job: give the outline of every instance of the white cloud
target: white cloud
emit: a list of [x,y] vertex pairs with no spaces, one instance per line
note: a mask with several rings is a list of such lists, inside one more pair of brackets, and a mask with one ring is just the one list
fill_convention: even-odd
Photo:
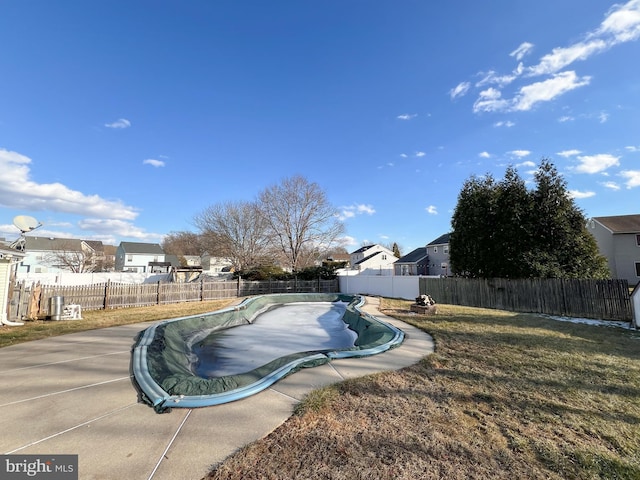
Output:
[[491,154],[485,151],[478,153],[479,157],[484,158],[490,158],[491,156]]
[[510,107],[510,102],[502,98],[502,93],[498,90],[494,88],[489,88],[479,93],[479,97],[473,105],[473,110],[475,113],[482,112],[509,111]]
[[494,127],[504,127],[502,126],[509,128],[515,126],[515,123],[511,121],[499,121],[495,123],[494,122]]
[[97,195],[88,195],[68,187],[60,183],[37,183],[30,178],[30,170],[31,159],[16,152],[0,149],[0,206],[27,210],[60,212],[84,215],[100,218],[112,218],[124,220],[134,220],[138,215],[136,209],[116,200],[107,200]]
[[569,190],[568,193],[571,198],[580,199],[589,198],[595,196],[595,192],[591,191],[582,192],[578,190]]
[[516,167],[521,168],[521,167],[532,168],[536,167],[536,164],[532,161],[526,161],[516,164]]
[[626,146],[625,149],[630,152],[636,152],[640,151],[640,146]]
[[150,165],[157,168],[159,167],[163,167],[165,166],[165,162],[160,160],[152,159],[146,159],[141,163],[145,164]]
[[372,215],[375,213],[375,209],[371,205],[365,204],[358,204],[354,205],[341,207],[341,211],[338,217],[340,220],[344,220],[355,217],[356,215],[363,214]]
[[569,158],[569,157],[578,155],[582,153],[580,150],[574,149],[570,149],[572,150],[566,150],[559,152],[556,154],[565,158]]
[[602,52],[608,48],[607,43],[600,39],[595,39],[591,41],[577,43],[568,47],[562,47],[554,48],[550,54],[543,56],[538,64],[527,69],[527,75],[532,76],[555,74],[567,66],[578,60],[584,60],[593,55]]
[[611,167],[619,165],[619,158],[609,154],[596,154],[598,155],[578,156],[577,158],[580,163],[574,170],[581,173],[593,174],[602,172]]
[[356,211],[359,213],[365,213],[369,215],[371,215],[375,213],[375,212],[374,208],[370,205],[366,204],[360,204],[356,206]]
[[625,186],[629,189],[640,186],[640,170],[628,170],[620,172],[620,176],[626,178]]
[[531,151],[525,150],[515,150],[511,151],[506,153],[508,153],[512,156],[519,158],[522,158],[527,156],[531,154]]
[[635,40],[640,38],[640,0],[632,0],[623,5],[614,5],[607,15],[605,19],[596,30],[587,34],[585,40],[566,47],[554,48],[551,53],[543,56],[538,64],[528,69],[531,75],[538,75],[554,73],[559,71],[573,62],[586,59],[593,55],[603,52],[618,44]]
[[350,246],[354,246],[359,245],[357,241],[354,237],[350,236],[343,236],[345,237],[341,237],[338,241],[339,244],[344,246],[345,247]]
[[534,45],[528,42],[523,42],[522,44],[509,54],[511,56],[516,58],[516,60],[520,60],[525,56],[532,51]]
[[404,158],[408,158],[408,155],[404,153],[402,153],[401,152],[400,157]]
[[[637,40],[640,36],[640,0],[631,0],[623,5],[614,5],[607,13],[601,24],[594,30],[584,35],[583,39],[567,46],[553,48],[550,53],[543,55],[537,64],[526,67],[519,61],[530,52],[534,46],[526,41],[509,54],[521,63],[510,74],[502,75],[492,70],[481,74],[482,78],[475,86],[495,85],[499,88],[492,87],[481,91],[473,106],[474,113],[489,112],[527,111],[540,102],[550,101],[570,91],[590,84],[591,77],[587,75],[578,76],[573,70],[563,71],[569,66],[578,61],[587,59],[594,55],[604,52],[618,44]],[[513,97],[503,94],[502,88],[520,78],[528,78],[537,76],[549,77],[537,82],[522,86]],[[461,84],[450,92],[453,99],[468,92],[470,86],[467,82]],[[602,123],[608,120],[608,114],[602,114],[598,117]],[[559,121],[569,121],[572,117],[562,117]]]
[[104,126],[110,128],[119,129],[123,129],[131,127],[131,123],[128,119],[120,118],[114,122],[105,124]]
[[431,205],[427,207],[426,206],[425,211],[428,213],[432,215],[436,215],[438,214],[437,209],[437,207],[433,205]]
[[605,112],[601,112],[598,117],[601,124],[602,123],[606,123],[609,118],[609,114]]
[[498,86],[503,87],[511,83],[518,77],[517,73],[505,75],[498,75],[495,71],[491,70],[491,71],[484,73],[480,74],[484,76],[481,80],[476,83],[476,87],[480,87],[493,84]]
[[427,154],[425,152],[419,151],[415,153],[415,156],[418,157],[423,157]]
[[574,117],[570,116],[563,116],[558,119],[558,122],[562,123],[575,120],[574,119]]
[[612,190],[616,190],[614,191],[620,190],[620,186],[615,182],[611,181],[606,181],[608,182],[602,182],[601,184],[605,187]]
[[611,44],[621,43],[634,40],[640,38],[640,0],[632,0],[624,5],[614,5],[605,19],[601,24],[599,28],[593,35],[595,36],[600,35],[604,36],[611,35]]
[[456,88],[451,89],[449,93],[452,100],[465,95],[468,91],[471,85],[469,82],[462,82],[455,87]]
[[574,71],[566,71],[554,75],[552,78],[522,87],[519,92],[513,100],[512,110],[521,111],[528,111],[537,103],[552,100],[565,93],[575,89],[589,84],[591,77],[585,76],[579,78]]
[[145,241],[156,241],[164,236],[162,234],[146,232],[144,229],[134,226],[131,222],[115,219],[104,219],[88,218],[80,221],[78,225],[80,229],[101,233],[107,235],[115,235],[125,237],[134,238]]
[[395,118],[402,120],[410,120],[418,116],[417,114],[401,114],[403,115],[399,115]]

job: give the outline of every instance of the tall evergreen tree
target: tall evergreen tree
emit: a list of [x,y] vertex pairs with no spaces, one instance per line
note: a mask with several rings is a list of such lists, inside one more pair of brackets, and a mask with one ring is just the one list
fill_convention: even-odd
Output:
[[508,167],[503,180],[497,183],[489,176],[479,179],[472,177],[466,181],[461,190],[452,220],[453,229],[450,240],[450,258],[453,270],[458,274],[489,278],[493,277],[512,278],[540,277],[561,278],[607,278],[609,274],[606,261],[599,253],[595,240],[586,228],[586,219],[567,191],[566,183],[549,160],[543,159],[535,175],[535,190],[529,191],[514,167]]
[[399,245],[395,242],[394,242],[392,246],[392,250],[396,258],[400,258],[402,257]]
[[492,265],[490,258],[492,254],[496,207],[495,202],[495,182],[491,174],[481,178],[473,176],[465,182],[458,196],[458,201],[452,217],[452,230],[450,238],[450,261],[457,273],[474,277],[488,277],[493,276]]

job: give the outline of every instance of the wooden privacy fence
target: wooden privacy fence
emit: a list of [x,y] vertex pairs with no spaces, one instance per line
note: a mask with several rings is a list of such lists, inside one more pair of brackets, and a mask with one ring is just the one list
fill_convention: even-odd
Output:
[[631,321],[633,314],[628,282],[624,280],[585,280],[563,279],[479,279],[453,278],[421,278],[419,285],[420,294],[429,294],[439,303],[498,309],[520,312],[540,313],[553,315],[606,320]]
[[51,297],[63,297],[65,305],[75,304],[81,306],[83,310],[112,309],[175,303],[204,301],[273,293],[339,293],[338,279],[324,280],[320,279],[305,281],[296,279],[284,281],[246,281],[239,279],[231,281],[205,281],[186,283],[121,284],[109,282],[98,284],[75,286],[45,285],[22,282],[16,282],[10,287],[9,318],[13,320],[28,318],[35,319],[51,315]]

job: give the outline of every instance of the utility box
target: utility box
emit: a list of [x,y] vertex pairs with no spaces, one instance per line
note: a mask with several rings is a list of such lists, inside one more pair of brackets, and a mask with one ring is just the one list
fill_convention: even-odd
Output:
[[59,321],[62,317],[64,302],[64,296],[52,296],[50,299],[49,309],[51,320]]

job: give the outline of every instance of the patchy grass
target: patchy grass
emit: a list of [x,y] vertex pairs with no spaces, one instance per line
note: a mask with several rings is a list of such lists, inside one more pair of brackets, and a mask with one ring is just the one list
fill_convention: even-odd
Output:
[[25,321],[23,326],[0,326],[0,347],[12,345],[25,342],[64,334],[115,326],[174,318],[219,310],[238,301],[236,298],[202,302],[193,302],[122,309],[83,311],[81,320],[47,321],[42,320],[30,321]]
[[409,301],[382,299],[383,312],[431,333],[436,341],[436,353],[408,368],[347,381],[312,392],[288,421],[265,438],[243,448],[214,469],[207,479],[443,479],[489,478],[494,479],[639,479],[640,473],[640,336],[638,332],[553,321],[536,316],[439,304],[438,315],[430,317],[410,314]]

